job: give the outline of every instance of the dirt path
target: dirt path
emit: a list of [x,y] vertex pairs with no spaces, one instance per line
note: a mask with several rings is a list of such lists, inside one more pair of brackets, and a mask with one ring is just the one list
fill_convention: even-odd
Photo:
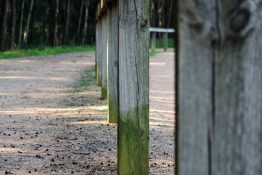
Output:
[[150,171],[153,175],[157,174],[172,175],[174,174],[174,127],[175,123],[174,118],[174,112],[175,108],[174,101],[174,56],[173,52],[165,52],[167,53],[162,53],[155,56],[150,59],[150,158],[151,156],[150,165]]
[[[7,60],[0,60],[0,174],[66,174],[116,174],[116,126],[107,124],[106,109],[105,102],[99,99],[100,89],[95,86],[91,86],[86,89],[79,92],[74,90],[73,85],[80,80],[81,76],[86,69],[90,69],[94,64],[94,53],[91,52],[87,53],[84,52],[44,57],[33,57],[21,59]],[[173,174],[173,142],[173,122],[172,77],[170,80],[163,70],[170,68],[172,54],[169,53],[157,56],[151,59],[151,101],[150,158],[151,174]],[[166,71],[167,74],[171,72]],[[162,87],[158,84],[161,83]]]

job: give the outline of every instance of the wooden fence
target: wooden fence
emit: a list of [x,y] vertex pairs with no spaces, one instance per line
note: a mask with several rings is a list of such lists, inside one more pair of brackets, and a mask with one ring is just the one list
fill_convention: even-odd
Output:
[[261,23],[262,1],[258,0],[235,1],[229,0],[203,0],[194,2],[190,0],[176,0],[177,21],[176,28],[176,53],[177,57],[176,62],[176,92],[177,96],[176,101],[177,126],[176,130],[177,152],[176,169],[178,175],[262,175],[262,57],[262,27]]
[[[195,3],[189,0],[177,0],[176,5],[177,18],[176,23],[176,111],[177,116],[176,123],[176,175],[260,175],[262,171],[262,79],[262,49],[259,49],[262,45],[261,4],[261,0],[253,1],[242,1],[237,3],[229,0],[221,0],[217,1],[203,0],[199,3]],[[109,107],[109,121],[118,123],[118,175],[147,175],[149,171],[148,163],[149,119],[149,12],[149,0],[141,0],[131,1],[127,0],[109,1],[101,0],[97,12],[97,55],[96,60],[97,66],[97,82],[102,88],[102,97],[108,99]]]
[[101,88],[101,97],[108,100],[108,107],[109,105],[108,116],[109,122],[118,123],[118,174],[123,175],[144,175],[149,174],[149,159],[148,155],[149,139],[149,0],[138,0],[134,1],[120,0],[117,1],[101,0],[98,6],[97,12],[96,39],[96,67],[97,83]]

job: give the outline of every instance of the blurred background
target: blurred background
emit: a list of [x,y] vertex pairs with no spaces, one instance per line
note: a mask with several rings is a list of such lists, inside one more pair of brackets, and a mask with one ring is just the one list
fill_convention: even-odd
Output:
[[[82,45],[94,45],[95,41],[95,17],[98,1],[99,0],[19,0],[0,0],[0,51],[23,49],[47,47]],[[172,28],[174,19],[174,11],[173,6],[174,0],[151,0],[151,27]],[[156,38],[160,38],[157,42],[157,46],[161,47],[162,43],[162,34],[158,33]],[[169,46],[172,46],[172,40],[169,41]]]

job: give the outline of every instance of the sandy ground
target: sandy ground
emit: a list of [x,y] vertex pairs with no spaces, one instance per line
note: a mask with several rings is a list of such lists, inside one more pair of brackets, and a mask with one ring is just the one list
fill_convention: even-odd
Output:
[[[116,146],[117,144],[116,125],[108,124],[106,113],[106,102],[100,100],[100,89],[95,86],[90,86],[86,90],[79,92],[74,91],[73,86],[79,81],[85,70],[90,69],[94,64],[94,52],[82,52],[43,57],[35,57],[7,60],[0,60],[0,174],[13,174],[17,175],[26,174],[53,174],[57,175],[72,174],[81,174],[100,175],[117,174]],[[150,59],[150,102],[150,174],[161,174],[170,175],[174,174],[174,138],[173,133],[174,129],[174,104],[173,53],[167,52],[156,56]]]

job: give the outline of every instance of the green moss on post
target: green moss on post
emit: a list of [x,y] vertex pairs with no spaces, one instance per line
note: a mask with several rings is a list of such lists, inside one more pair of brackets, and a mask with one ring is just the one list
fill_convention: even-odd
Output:
[[102,24],[101,20],[97,22],[96,33],[96,70],[97,80],[97,84],[98,86],[102,86],[102,51],[103,53],[102,46],[102,41],[101,43],[102,37]]
[[108,44],[108,72],[107,76],[108,76],[107,80],[107,85],[108,91],[107,96],[108,94],[108,119],[109,123],[117,123],[118,121],[118,92],[119,94],[118,87],[118,37],[118,16],[117,11],[118,13],[117,7],[113,6],[115,7],[108,8]]
[[108,119],[109,123],[116,123],[117,125],[118,121],[118,103],[114,102],[116,101],[110,101],[109,99],[108,108],[108,117],[109,115]]
[[134,109],[126,113],[122,113],[122,117],[119,119],[119,123],[118,134],[119,134],[118,141],[118,157],[119,175],[145,175],[149,174],[149,158],[148,154],[149,150],[149,126],[148,115],[149,107],[145,106],[140,108]]
[[97,64],[96,64],[96,70],[97,84],[99,86],[101,86],[102,82],[101,83],[101,78],[99,77],[100,75],[99,76],[99,71],[102,71],[99,69],[99,65]]
[[118,175],[149,175],[149,154],[148,154],[149,138],[149,62],[149,0],[138,0],[134,1],[124,0],[118,0],[119,34],[119,50],[118,54],[119,58],[119,78],[118,82],[119,92],[119,107],[118,130]]
[[102,86],[101,91],[101,99],[104,100],[107,98],[107,88],[103,88]]
[[107,42],[107,14],[105,13],[102,18],[101,21],[102,28],[101,39],[101,72],[102,76],[101,81],[102,92],[101,93],[101,99],[106,99],[107,95],[107,64],[108,56],[107,51],[108,53]]

